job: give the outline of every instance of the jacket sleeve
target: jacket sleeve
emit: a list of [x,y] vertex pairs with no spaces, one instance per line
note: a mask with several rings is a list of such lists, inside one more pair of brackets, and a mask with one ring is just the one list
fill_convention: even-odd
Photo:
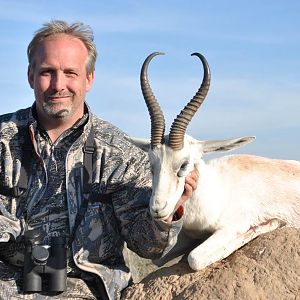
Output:
[[138,151],[125,163],[122,179],[119,183],[119,188],[112,196],[112,200],[116,216],[119,222],[121,233],[124,239],[127,243],[128,248],[142,257],[154,259],[161,257],[162,254],[168,252],[176,242],[177,236],[182,226],[182,220],[174,222],[170,225],[164,222],[156,222],[151,216],[149,210],[149,201],[151,194],[151,175],[148,157],[142,152]]
[[0,147],[0,155],[1,159],[0,172],[0,226],[0,242],[8,242],[11,238],[16,239],[21,232],[24,225],[16,216],[16,212],[18,205],[20,201],[16,198],[8,196],[2,194],[2,189],[10,189],[14,185],[13,178],[13,174],[17,173],[16,167],[10,155],[5,154],[9,152],[8,148],[4,151],[3,143],[1,140]]
[[8,242],[11,238],[16,239],[18,235],[19,235],[21,231],[21,227],[20,222],[19,220],[13,220],[2,215],[0,215],[0,242]]

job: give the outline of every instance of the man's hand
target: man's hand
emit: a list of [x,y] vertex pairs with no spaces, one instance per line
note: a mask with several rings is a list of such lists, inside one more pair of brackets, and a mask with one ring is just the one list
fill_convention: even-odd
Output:
[[181,217],[183,213],[183,210],[182,205],[190,198],[191,198],[193,193],[197,186],[198,175],[196,170],[194,169],[193,171],[189,173],[189,174],[185,179],[185,186],[184,191],[181,197],[177,203],[175,208],[174,213],[165,220],[167,223],[171,223],[173,221],[176,214],[176,213],[180,215],[178,216]]

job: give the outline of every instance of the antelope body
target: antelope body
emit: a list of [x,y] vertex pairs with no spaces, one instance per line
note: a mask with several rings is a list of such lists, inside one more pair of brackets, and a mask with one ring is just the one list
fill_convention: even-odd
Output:
[[164,136],[165,124],[164,117],[148,83],[147,72],[148,65],[152,58],[161,53],[155,52],[148,56],[143,65],[141,73],[141,85],[143,93],[151,118],[151,143],[133,138],[133,142],[148,152],[153,175],[153,189],[150,201],[150,212],[155,219],[164,219],[173,214],[177,203],[184,190],[185,178],[194,168],[198,173],[197,187],[192,196],[184,205],[183,228],[187,235],[195,239],[200,239],[204,234],[211,233],[210,237],[189,253],[188,260],[191,269],[198,270],[226,257],[246,243],[263,233],[268,232],[284,225],[300,228],[300,161],[277,160],[251,155],[229,155],[205,163],[201,156],[207,153],[219,151],[229,151],[253,141],[255,137],[244,137],[226,140],[208,141],[199,141],[185,134],[186,128],[191,119],[204,100],[208,91],[210,82],[210,72],[206,59],[199,53],[193,53],[201,59],[204,69],[204,76],[201,86],[196,94],[181,112],[173,122],[169,135]]

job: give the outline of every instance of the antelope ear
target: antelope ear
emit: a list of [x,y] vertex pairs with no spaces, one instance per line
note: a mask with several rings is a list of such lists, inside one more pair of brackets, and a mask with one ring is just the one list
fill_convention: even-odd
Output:
[[147,139],[131,137],[129,137],[128,140],[133,144],[141,149],[147,153],[150,148],[150,141]]
[[233,139],[223,140],[219,140],[205,141],[201,142],[203,147],[203,153],[220,152],[218,151],[223,152],[230,151],[245,145],[255,140],[255,136],[250,136],[246,137],[242,137]]

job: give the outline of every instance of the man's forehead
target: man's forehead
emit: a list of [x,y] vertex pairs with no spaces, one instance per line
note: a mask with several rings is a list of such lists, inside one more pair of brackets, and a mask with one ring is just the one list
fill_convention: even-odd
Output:
[[63,58],[66,63],[69,61],[73,61],[77,60],[79,62],[82,58],[82,60],[86,60],[88,56],[88,52],[83,42],[79,39],[75,37],[64,34],[57,35],[51,36],[45,39],[38,44],[34,57],[35,61],[40,63],[47,64],[47,60],[49,65],[50,60]]
[[37,49],[42,49],[45,51],[48,47],[52,47],[57,48],[55,47],[61,45],[65,47],[59,48],[57,49],[62,50],[66,47],[73,48],[75,48],[82,51],[87,53],[88,52],[86,47],[84,43],[78,38],[77,37],[65,34],[55,34],[57,35],[52,35],[47,37],[38,43],[40,44],[37,45]]

